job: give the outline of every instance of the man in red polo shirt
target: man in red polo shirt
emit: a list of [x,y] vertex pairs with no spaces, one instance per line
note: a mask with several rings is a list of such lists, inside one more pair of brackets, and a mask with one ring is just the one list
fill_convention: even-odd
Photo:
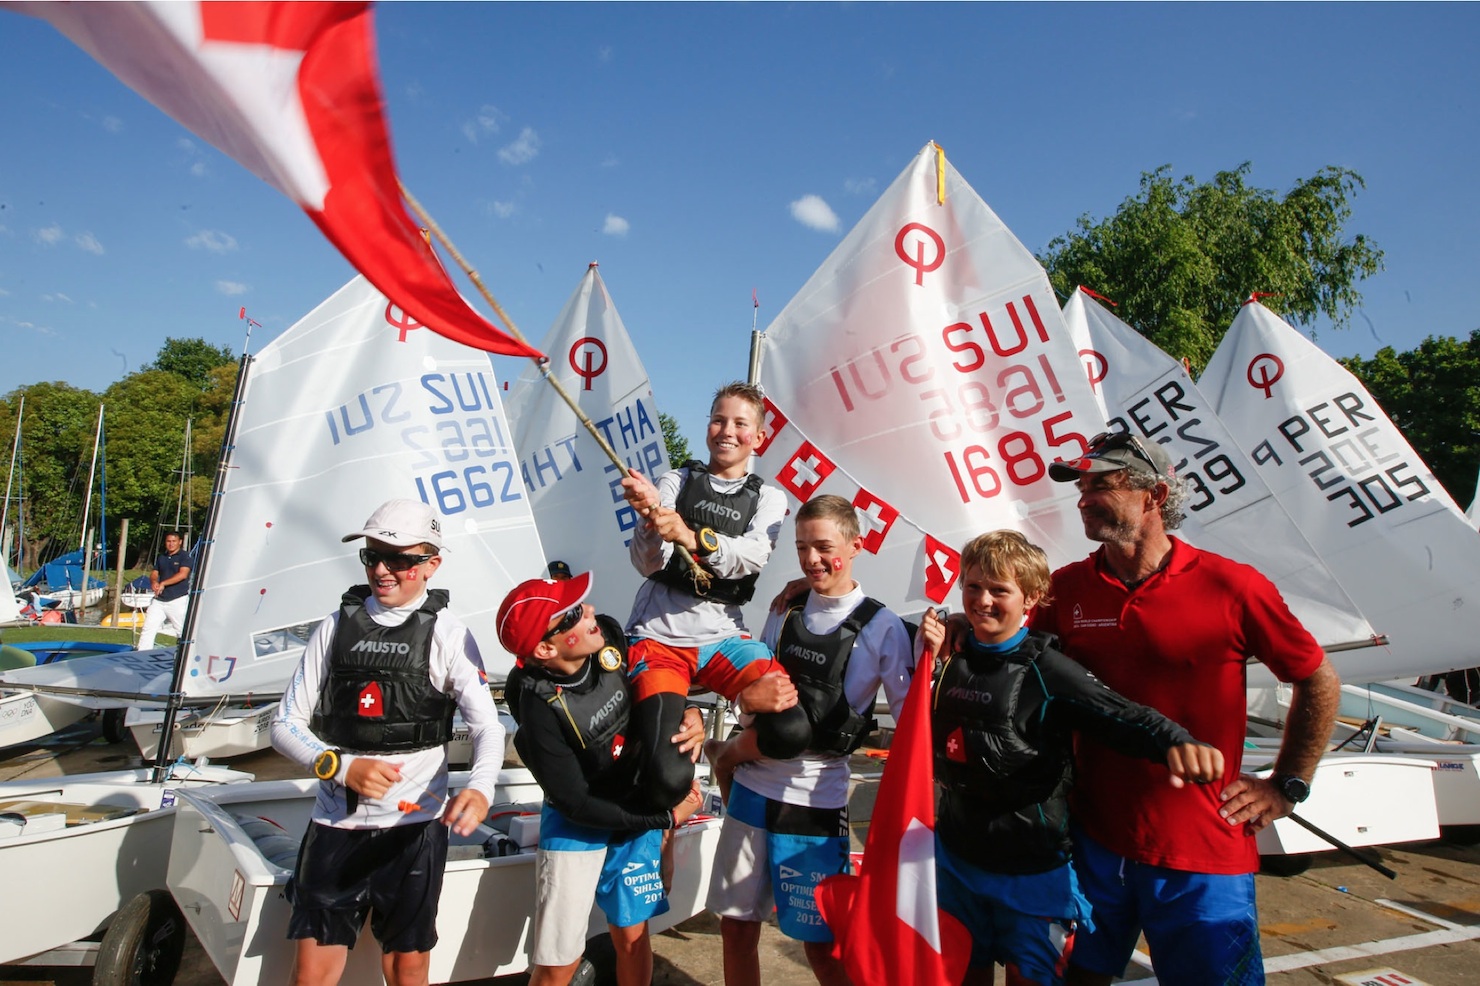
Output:
[[[1086,536],[1102,544],[1089,558],[1063,567],[1052,575],[1053,606],[1034,613],[1033,627],[1059,635],[1062,650],[1130,700],[1153,707],[1224,753],[1224,782],[1180,790],[1169,785],[1165,767],[1121,755],[1084,735],[1077,742],[1078,771],[1070,808],[1076,824],[1075,859],[1083,889],[1093,906],[1094,933],[1077,937],[1066,982],[1074,986],[1100,986],[1123,972],[1139,934],[1144,931],[1158,979],[1166,984],[1263,984],[1253,876],[1259,865],[1254,834],[1302,801],[1330,735],[1339,698],[1339,680],[1319,645],[1291,613],[1273,583],[1251,567],[1194,547],[1167,534],[1181,523],[1186,490],[1161,446],[1122,432],[1093,438],[1084,457],[1051,465],[1053,480],[1076,483]],[[1294,686],[1287,726],[1272,776],[1262,779],[1239,772],[1246,724],[1245,667],[1251,657]]]

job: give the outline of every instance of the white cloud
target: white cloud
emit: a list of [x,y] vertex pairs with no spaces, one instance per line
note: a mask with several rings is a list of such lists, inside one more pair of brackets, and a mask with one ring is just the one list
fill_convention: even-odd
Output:
[[10,296],[10,292],[6,289],[0,286],[0,297],[6,297]]
[[48,302],[59,302],[67,304],[72,304],[74,303],[70,297],[60,292],[52,294],[44,294],[40,296],[42,300]]
[[507,164],[512,165],[521,165],[527,163],[538,155],[541,143],[537,133],[531,128],[525,127],[515,141],[501,149],[498,153],[499,158]]
[[814,194],[809,194],[791,203],[789,208],[792,216],[795,220],[811,229],[827,232],[836,232],[841,224],[837,216],[823,198]]
[[489,213],[500,219],[507,219],[517,211],[517,207],[515,202],[511,200],[496,200],[489,203],[486,208]]
[[184,240],[185,244],[192,249],[202,249],[215,253],[223,253],[233,251],[237,248],[237,241],[230,234],[215,230],[201,230]]
[[200,178],[208,174],[208,164],[203,160],[192,163],[189,169],[189,173],[194,177]]
[[477,144],[480,137],[496,135],[501,131],[502,124],[508,119],[507,115],[494,106],[490,105],[483,105],[471,120],[465,121],[462,127],[462,132],[470,143]]
[[64,237],[64,233],[60,225],[54,225],[39,229],[34,231],[33,235],[37,241],[46,246],[53,246],[62,241]]
[[238,282],[222,280],[218,280],[215,285],[217,290],[224,295],[231,296],[245,294],[248,290],[248,286],[242,283]]
[[597,55],[599,63],[604,64],[610,63],[613,57],[614,51],[613,47],[609,45],[603,45],[598,50]]
[[620,237],[625,237],[631,228],[628,220],[615,214],[608,213],[603,224],[602,232],[606,235]]
[[844,183],[844,189],[847,194],[861,196],[874,196],[877,185],[876,180],[872,178],[865,179],[847,179]]
[[97,255],[101,255],[105,252],[102,244],[90,231],[75,235],[74,241],[79,248],[87,252]]
[[124,123],[120,118],[113,116],[106,116],[102,122],[103,128],[110,133],[120,133],[124,128]]
[[604,169],[613,168],[619,166],[620,162],[616,155],[612,153],[608,153],[600,162],[599,167]]

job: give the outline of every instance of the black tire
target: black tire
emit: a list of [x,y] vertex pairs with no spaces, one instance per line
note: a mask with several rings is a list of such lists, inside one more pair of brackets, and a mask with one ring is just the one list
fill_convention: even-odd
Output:
[[125,724],[126,709],[108,709],[103,711],[101,720],[102,734],[106,741],[111,744],[121,742],[129,737],[130,732]]
[[616,986],[617,982],[616,957],[615,948],[609,932],[588,939],[584,955],[571,980],[569,986]]
[[1309,869],[1313,861],[1313,854],[1268,855],[1260,857],[1261,867],[1261,872],[1271,875],[1283,877],[1291,877],[1301,875]]
[[101,941],[93,976],[93,986],[170,986],[180,966],[186,935],[186,922],[169,893],[164,890],[152,890],[134,897],[114,917]]

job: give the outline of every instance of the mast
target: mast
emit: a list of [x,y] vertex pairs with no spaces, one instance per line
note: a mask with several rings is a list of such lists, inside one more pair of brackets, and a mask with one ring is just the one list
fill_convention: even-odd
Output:
[[177,649],[153,772],[153,782],[161,783],[168,777],[174,725],[184,702],[182,687],[184,672],[191,655],[201,590],[210,557],[232,455],[248,377],[253,358],[247,350],[250,340],[250,326],[239,365],[238,376],[225,430],[210,502],[197,552],[196,565],[192,568],[184,626],[177,641]]

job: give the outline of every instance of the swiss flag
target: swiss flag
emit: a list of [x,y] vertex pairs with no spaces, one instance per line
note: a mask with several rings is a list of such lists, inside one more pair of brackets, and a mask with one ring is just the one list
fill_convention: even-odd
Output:
[[863,515],[860,519],[866,531],[863,541],[863,547],[871,553],[877,554],[890,529],[899,516],[898,510],[861,486],[852,502],[855,509]]
[[964,925],[937,905],[934,845],[934,788],[930,714],[931,674],[926,663],[914,678],[886,763],[865,845],[863,876],[835,875],[823,881],[816,892],[820,912],[835,935],[835,948],[855,986],[925,986],[961,983],[971,955],[971,937]]
[[369,2],[160,2],[106,3],[37,3],[18,8],[46,20],[148,100],[297,203],[356,268],[403,312],[440,334],[468,346],[498,354],[539,357],[539,352],[497,328],[466,305],[403,205],[379,88]]
[[371,682],[360,692],[357,705],[359,715],[363,717],[380,717],[384,715],[384,711],[381,688],[378,682]]
[[938,604],[943,603],[960,574],[960,553],[927,533],[923,538],[924,572],[924,590],[926,597]]
[[769,446],[787,425],[788,418],[770,399],[763,396],[764,408],[764,435],[761,441],[756,444],[755,455],[763,455]]
[[779,484],[805,504],[835,469],[835,464],[809,441],[803,441],[796,452],[777,473],[776,478]]
[[619,734],[614,737],[611,747],[611,755],[614,760],[619,759],[622,754],[625,744],[623,734]]

